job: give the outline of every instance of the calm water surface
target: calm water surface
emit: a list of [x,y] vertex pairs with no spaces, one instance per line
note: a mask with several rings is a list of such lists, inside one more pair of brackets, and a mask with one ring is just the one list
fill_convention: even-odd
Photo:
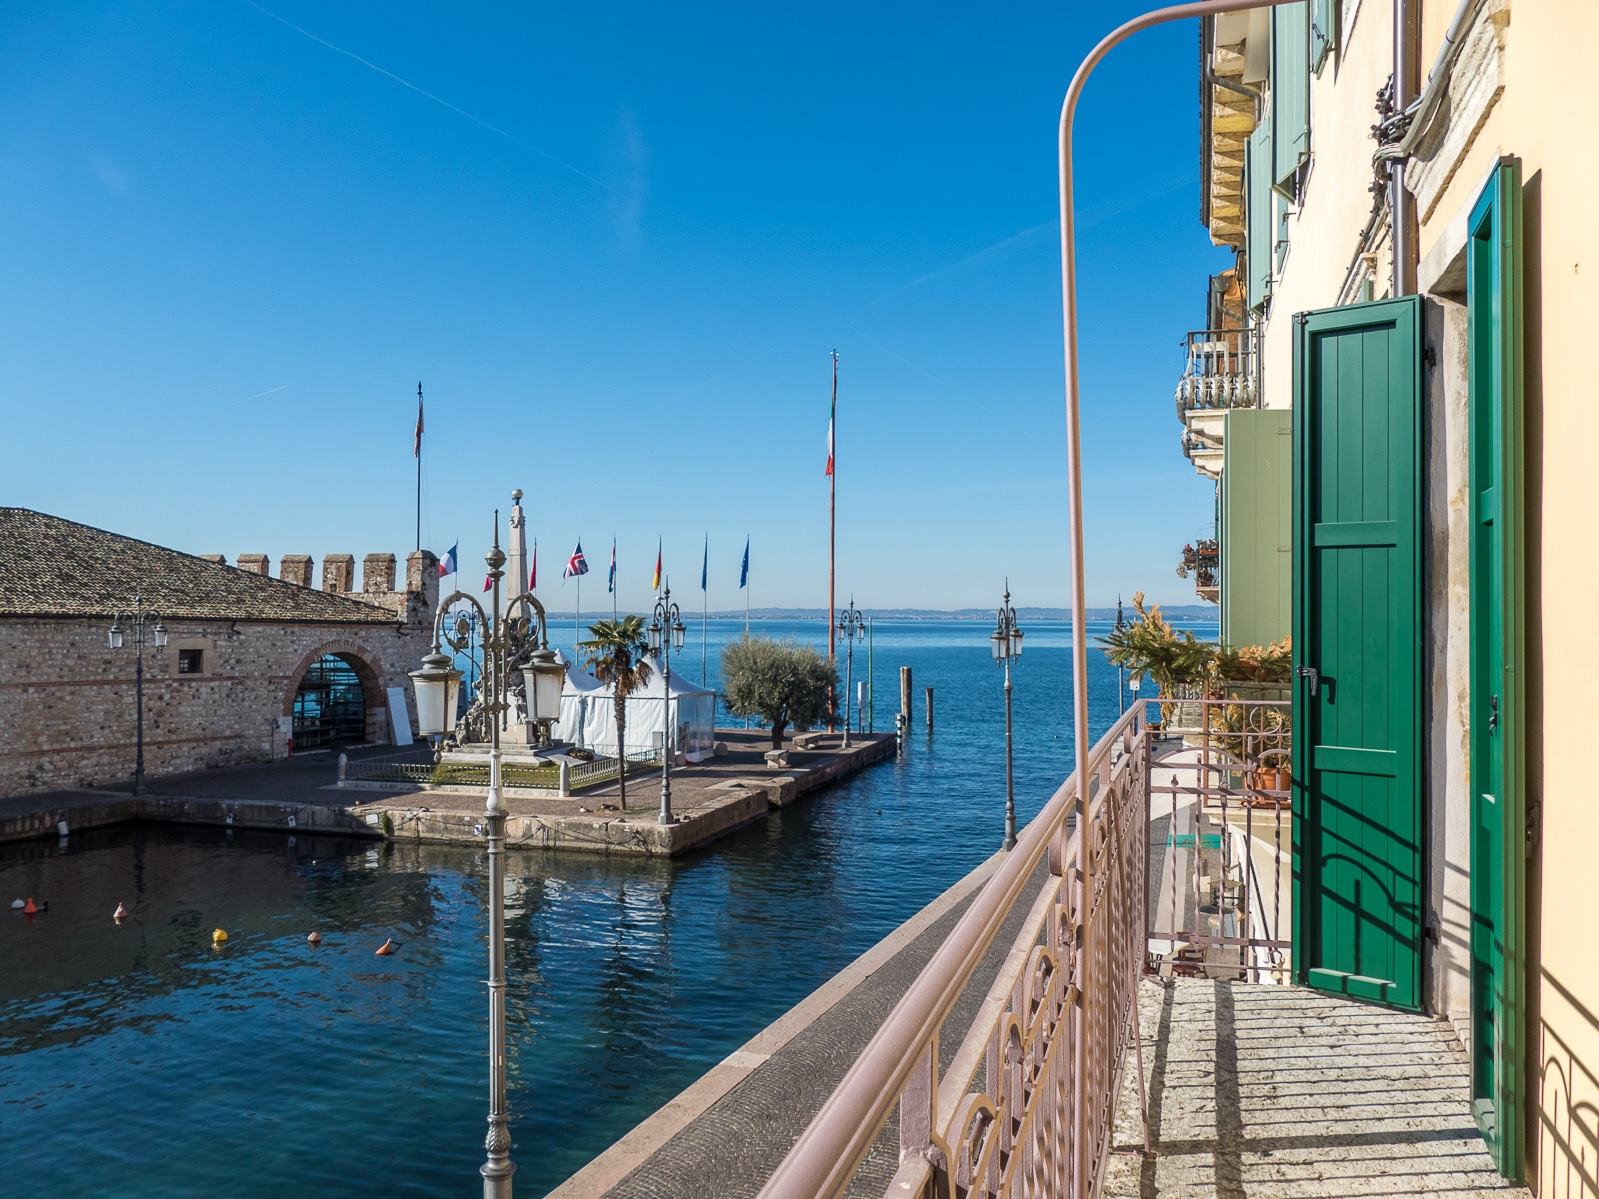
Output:
[[[6,1197],[479,1195],[486,1096],[483,855],[474,851],[141,825],[0,849],[0,904],[30,894],[51,904],[35,919],[0,907],[0,1190]],[[902,622],[875,627],[876,728],[891,730],[901,664],[914,668],[917,719],[904,756],[675,862],[515,853],[508,855],[510,1095],[519,1194],[542,1195],[997,849],[1003,832],[1003,695],[981,623]],[[1032,625],[1014,679],[1018,816],[1032,817],[1071,768],[1069,630],[1063,625]],[[1091,653],[1091,716],[1096,736],[1118,712],[1116,673]],[[758,631],[822,641],[823,622],[770,622]],[[700,668],[696,620],[680,664],[697,681]],[[710,681],[719,644],[743,626],[711,621]],[[936,688],[936,732],[925,734],[921,689]],[[392,958],[372,952],[390,936],[402,947]],[[120,927],[110,917],[119,901],[134,912]],[[210,945],[215,926],[231,935],[220,952]],[[856,649],[857,679],[866,676],[866,650]],[[552,642],[570,644],[571,628],[552,630]]]

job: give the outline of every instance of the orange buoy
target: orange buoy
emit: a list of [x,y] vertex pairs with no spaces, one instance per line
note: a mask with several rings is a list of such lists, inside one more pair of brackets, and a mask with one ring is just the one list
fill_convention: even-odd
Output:
[[320,933],[316,931],[312,931],[307,938],[308,943],[315,945],[319,944],[323,941]]
[[25,914],[36,914],[40,909],[37,907],[33,898],[29,897],[24,908]]
[[114,919],[120,921],[126,918],[130,914],[120,901],[114,913]]
[[388,956],[395,953],[395,948],[391,939],[387,939],[384,944],[374,952],[378,955]]

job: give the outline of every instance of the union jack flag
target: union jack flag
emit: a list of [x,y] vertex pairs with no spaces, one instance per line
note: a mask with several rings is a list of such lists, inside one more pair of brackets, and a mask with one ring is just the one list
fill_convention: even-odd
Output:
[[589,570],[579,541],[564,570],[563,577],[568,578],[585,575]]

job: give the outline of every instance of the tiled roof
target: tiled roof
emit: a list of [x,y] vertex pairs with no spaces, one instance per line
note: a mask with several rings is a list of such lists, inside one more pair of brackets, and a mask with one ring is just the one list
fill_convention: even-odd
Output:
[[132,609],[135,595],[142,596],[146,610],[171,618],[393,625],[396,613],[346,596],[314,590],[27,509],[0,507],[0,616],[111,616]]

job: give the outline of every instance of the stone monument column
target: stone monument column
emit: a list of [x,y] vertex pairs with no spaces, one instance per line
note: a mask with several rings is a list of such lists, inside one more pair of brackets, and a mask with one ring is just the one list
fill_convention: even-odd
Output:
[[513,504],[510,510],[507,546],[507,559],[501,595],[501,615],[505,614],[509,600],[528,590],[529,574],[529,563],[524,513],[520,503],[523,493],[519,488],[512,491]]

